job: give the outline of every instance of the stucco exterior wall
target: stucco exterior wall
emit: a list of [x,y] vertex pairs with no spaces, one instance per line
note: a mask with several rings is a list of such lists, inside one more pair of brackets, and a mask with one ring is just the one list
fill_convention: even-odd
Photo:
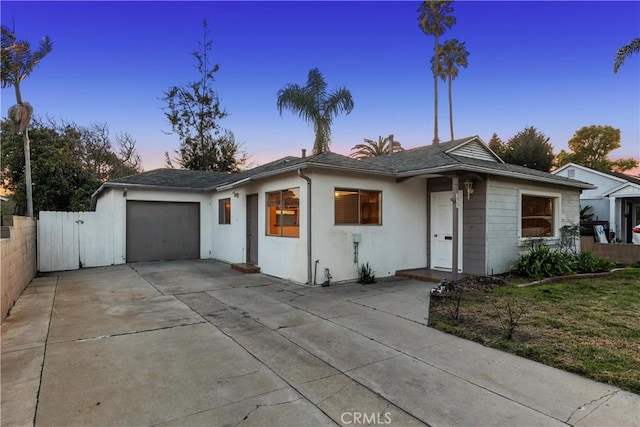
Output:
[[[392,276],[399,269],[424,267],[426,260],[426,180],[415,179],[396,184],[394,179],[369,177],[353,174],[305,171],[312,181],[312,270],[316,271],[314,262],[318,259],[316,283],[324,282],[324,269],[329,267],[333,282],[357,279],[357,265],[354,261],[353,234],[360,233],[359,263],[369,262],[378,277]],[[308,282],[307,257],[307,182],[295,173],[249,184],[228,191],[217,193],[213,196],[213,205],[217,208],[219,199],[231,198],[231,224],[220,226],[216,213],[213,226],[212,257],[228,262],[244,262],[246,258],[246,199],[248,195],[258,194],[258,264],[263,273],[302,283]],[[335,225],[334,188],[346,188],[382,191],[382,225]],[[266,236],[266,215],[265,192],[297,188],[300,192],[299,222],[301,227],[299,237]]]
[[[487,182],[487,274],[499,274],[509,271],[513,262],[520,254],[528,249],[527,239],[521,237],[521,193],[557,196],[559,209],[556,215],[556,238],[547,238],[547,243],[551,246],[557,246],[559,242],[559,229],[565,225],[575,225],[579,223],[580,197],[580,190],[561,186],[547,185],[541,183],[495,177],[488,177]],[[579,250],[579,240],[577,244]]]
[[13,224],[10,228],[10,238],[0,239],[1,249],[1,313],[1,320],[4,320],[16,300],[35,275],[37,270],[36,259],[36,220],[32,218],[13,216]]
[[210,258],[212,253],[212,239],[207,236],[212,236],[212,227],[214,216],[217,222],[217,205],[213,206],[212,196],[207,193],[180,191],[163,191],[127,189],[126,194],[123,188],[108,188],[96,203],[96,212],[108,212],[113,219],[113,238],[114,264],[121,264],[126,262],[126,200],[145,201],[186,202],[200,202],[200,231],[201,235],[200,244],[200,258]]
[[[323,281],[324,268],[329,268],[334,281],[352,280],[357,278],[357,265],[354,261],[353,234],[359,234],[361,241],[358,248],[358,264],[369,263],[379,278],[394,275],[396,270],[425,267],[427,250],[426,180],[418,178],[396,183],[395,179],[342,173],[314,172],[309,174],[312,180],[313,206],[312,210],[313,232],[313,261],[318,260],[318,283]],[[335,225],[334,190],[340,188],[382,191],[382,225]]]

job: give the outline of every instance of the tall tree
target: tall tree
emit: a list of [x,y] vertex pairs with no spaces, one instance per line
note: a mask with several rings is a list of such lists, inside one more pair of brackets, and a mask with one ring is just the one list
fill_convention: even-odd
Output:
[[503,141],[501,140],[497,134],[498,133],[493,133],[493,134],[487,145],[492,151],[500,157],[502,158],[504,154],[505,148]]
[[549,172],[553,164],[554,157],[553,148],[549,141],[551,139],[540,132],[533,126],[529,126],[509,139],[504,146],[504,150],[502,158],[506,163],[514,164],[542,171]]
[[637,54],[640,50],[640,38],[636,38],[628,44],[619,49],[616,54],[616,59],[614,65],[614,74],[617,73],[620,67],[628,57],[629,57],[633,54]]
[[[173,86],[165,92],[163,99],[167,104],[165,115],[171,125],[173,131],[180,138],[180,148],[174,152],[177,156],[176,163],[182,168],[187,169],[229,172],[237,171],[243,159],[235,157],[243,154],[235,140],[231,131],[221,128],[219,122],[229,114],[221,107],[219,97],[213,88],[216,73],[219,69],[218,64],[210,65],[209,55],[212,49],[212,43],[207,21],[203,19],[203,40],[198,43],[199,49],[191,54],[196,58],[199,79],[182,86]],[[168,165],[173,167],[173,162],[168,152],[164,154]]]
[[638,166],[638,161],[632,158],[622,159],[614,161],[609,158],[609,153],[621,147],[620,146],[621,133],[620,130],[607,125],[594,125],[583,127],[574,133],[573,137],[568,142],[568,146],[571,152],[561,150],[556,159],[557,165],[561,166],[570,162],[582,165],[597,170],[622,172],[626,170],[632,169]]
[[23,139],[25,166],[24,170],[25,178],[27,211],[25,215],[32,217],[34,213],[33,206],[30,147],[28,128],[34,108],[28,102],[23,102],[20,84],[34,69],[45,56],[51,52],[53,45],[48,36],[42,37],[38,50],[32,51],[29,42],[17,39],[14,32],[4,25],[1,28],[1,40],[0,44],[1,54],[1,80],[2,88],[13,86],[15,90],[16,104],[9,109],[8,116],[12,124],[12,131],[16,133],[22,133]]
[[280,116],[285,108],[297,114],[308,123],[313,124],[315,135],[313,151],[315,154],[330,151],[331,137],[331,127],[334,117],[343,112],[348,114],[354,109],[354,102],[350,91],[344,87],[339,87],[327,93],[327,84],[318,68],[314,68],[309,71],[306,85],[288,84],[277,93],[277,106]]
[[364,138],[364,143],[357,144],[350,150],[355,152],[350,154],[350,157],[358,159],[374,157],[389,154],[391,147],[393,147],[393,152],[405,151],[404,149],[399,141],[394,141],[394,135],[390,134],[387,138],[379,136],[378,141]]
[[[128,134],[118,134],[114,139],[110,137],[107,125],[80,126],[73,123],[57,123],[51,119],[45,123],[35,118],[31,127],[31,149],[34,155],[33,159],[34,205],[36,212],[44,210],[71,211],[86,210],[90,209],[90,197],[104,181],[138,173],[142,169],[139,156],[135,147],[135,140]],[[3,120],[1,126],[0,182],[13,193],[12,197],[18,205],[24,206],[26,201],[23,145],[20,137],[10,132],[11,124],[9,120]]]
[[453,114],[452,97],[452,81],[457,79],[459,67],[467,68],[468,64],[467,58],[469,53],[465,48],[465,43],[452,38],[439,47],[438,52],[438,61],[436,61],[436,56],[432,57],[432,68],[434,73],[438,73],[442,80],[447,82],[448,86],[449,115],[451,140],[454,140]]
[[[419,15],[418,17],[419,25],[424,33],[429,36],[433,35],[435,39],[434,48],[434,56],[438,57],[439,38],[446,30],[451,28],[456,23],[456,18],[449,14],[453,13],[452,0],[425,0],[418,9]],[[440,140],[438,134],[438,89],[439,61],[435,61],[434,78],[434,135],[433,144],[438,144]]]

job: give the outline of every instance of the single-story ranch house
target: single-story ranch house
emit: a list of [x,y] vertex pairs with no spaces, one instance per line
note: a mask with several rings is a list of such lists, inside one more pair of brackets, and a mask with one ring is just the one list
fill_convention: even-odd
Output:
[[610,230],[615,233],[616,238],[625,243],[632,243],[633,235],[632,230],[640,221],[640,178],[634,177],[621,173],[597,170],[573,163],[569,163],[552,172],[556,175],[570,178],[593,184],[595,188],[586,190],[581,195],[581,207],[592,206],[589,213],[593,214],[593,218],[602,221],[608,221]]
[[[358,278],[357,267],[368,262],[378,277],[394,275],[397,270],[419,268],[450,271],[455,263],[463,273],[483,275],[507,272],[520,252],[526,249],[527,238],[544,237],[552,245],[559,241],[561,226],[579,224],[579,203],[581,190],[593,188],[591,184],[505,163],[477,136],[367,159],[357,160],[330,152],[309,156],[283,158],[240,173],[232,174],[197,171],[160,169],[106,182],[92,196],[92,207],[114,218],[113,239],[114,263],[172,259],[210,258],[232,263],[249,263],[260,267],[263,273],[301,283],[321,283],[326,268],[335,282]],[[453,238],[458,235],[458,257],[453,256]],[[455,202],[457,198],[458,227],[453,220]],[[459,188],[455,199],[452,188]]]

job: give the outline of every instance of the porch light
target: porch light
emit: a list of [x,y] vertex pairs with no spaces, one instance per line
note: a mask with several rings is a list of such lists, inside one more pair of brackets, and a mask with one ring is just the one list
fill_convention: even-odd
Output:
[[469,200],[470,199],[470,195],[474,193],[473,186],[473,181],[472,181],[469,179],[468,179],[464,181],[464,187],[467,193],[467,200]]

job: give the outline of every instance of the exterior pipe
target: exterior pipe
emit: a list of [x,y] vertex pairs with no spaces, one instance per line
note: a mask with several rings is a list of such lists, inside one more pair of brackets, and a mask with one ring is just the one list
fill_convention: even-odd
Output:
[[312,207],[311,184],[311,179],[303,173],[301,169],[297,169],[298,176],[299,176],[307,181],[307,263],[308,277],[307,284],[310,285],[312,284],[312,224]]

